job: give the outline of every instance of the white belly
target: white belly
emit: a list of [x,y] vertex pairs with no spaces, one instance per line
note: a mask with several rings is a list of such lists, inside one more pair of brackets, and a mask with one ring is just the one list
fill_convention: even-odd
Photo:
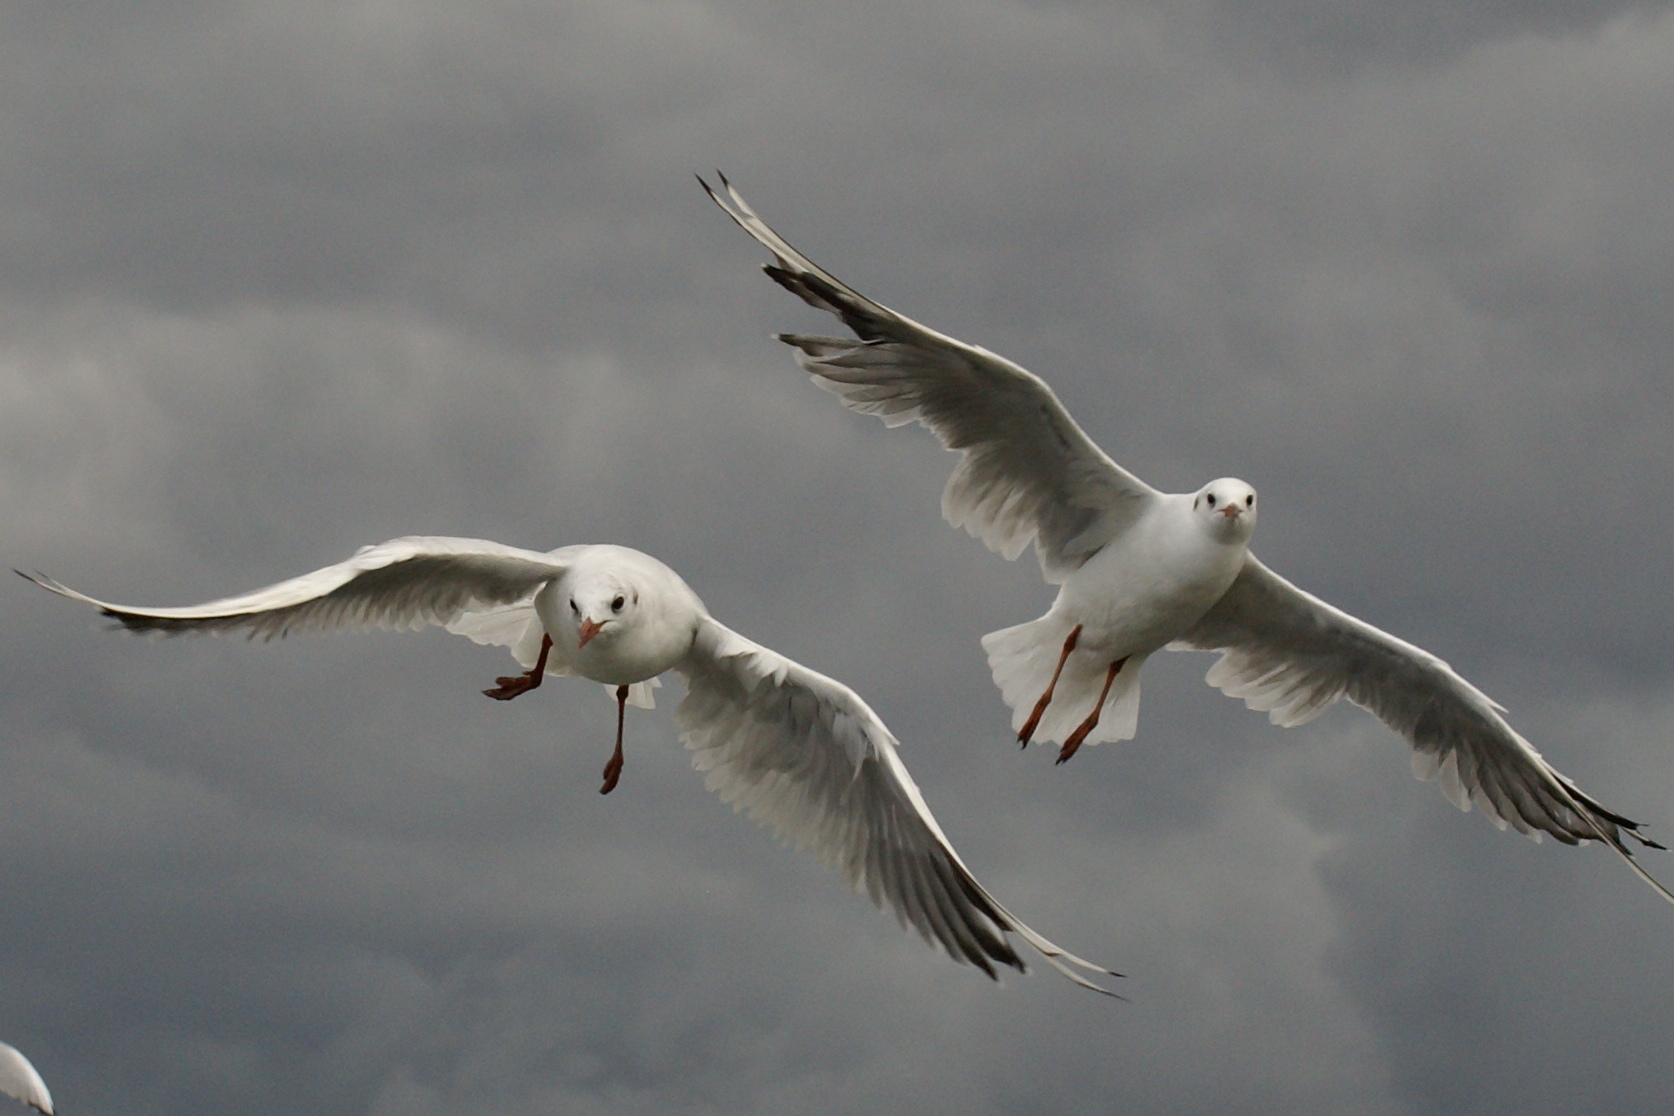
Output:
[[1244,564],[1245,547],[1215,541],[1175,507],[1165,506],[1090,559],[1088,563],[1065,580],[1049,615],[1084,626],[1079,645],[1113,660],[1126,656],[1147,655],[1182,635],[1224,594]]

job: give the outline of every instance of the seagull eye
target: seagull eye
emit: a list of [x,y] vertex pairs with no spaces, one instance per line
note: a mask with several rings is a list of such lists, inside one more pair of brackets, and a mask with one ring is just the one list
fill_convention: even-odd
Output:
[[1215,495],[1211,493],[1206,496],[1207,502],[1210,507],[1214,507],[1216,503],[1216,499]]
[[611,601],[611,607],[613,612],[620,612],[625,603],[625,599],[622,595],[618,595]]
[[1253,506],[1254,499],[1254,495],[1251,494],[1246,496],[1246,506]]

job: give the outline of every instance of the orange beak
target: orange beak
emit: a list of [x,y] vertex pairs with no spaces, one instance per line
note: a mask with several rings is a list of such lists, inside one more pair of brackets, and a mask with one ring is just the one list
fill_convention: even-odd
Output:
[[1232,519],[1241,514],[1244,509],[1241,505],[1235,504],[1228,504],[1221,509],[1220,514],[1227,518]]
[[602,630],[603,625],[590,619],[584,619],[580,625],[579,632],[578,649],[582,648]]

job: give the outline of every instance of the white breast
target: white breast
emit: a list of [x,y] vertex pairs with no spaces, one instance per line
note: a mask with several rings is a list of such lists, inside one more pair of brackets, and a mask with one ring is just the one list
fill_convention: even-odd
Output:
[[611,560],[615,572],[631,577],[628,591],[637,594],[637,600],[620,627],[610,628],[579,648],[579,620],[568,606],[576,579],[587,574],[588,564],[580,562],[566,575],[548,584],[535,596],[535,609],[553,642],[553,654],[568,672],[609,685],[627,685],[657,676],[679,663],[690,650],[704,606],[674,572],[648,556],[626,547],[592,547],[586,557],[593,561]]
[[1226,591],[1243,565],[1246,549],[1244,543],[1217,540],[1193,514],[1189,496],[1169,496],[1065,580],[1051,611],[1084,626],[1080,646],[1097,650],[1112,659],[1153,652],[1174,639],[1197,621]]

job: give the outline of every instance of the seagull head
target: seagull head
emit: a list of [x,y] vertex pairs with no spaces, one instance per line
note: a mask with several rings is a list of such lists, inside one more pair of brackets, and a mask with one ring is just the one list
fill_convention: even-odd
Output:
[[577,649],[583,648],[596,639],[613,640],[632,619],[640,600],[639,589],[622,577],[607,575],[593,578],[581,579],[571,587],[568,606],[577,628]]
[[1200,517],[1215,536],[1229,539],[1247,539],[1255,524],[1257,516],[1257,500],[1254,488],[1244,481],[1234,478],[1220,478],[1205,486],[1194,495],[1192,508],[1194,516]]

